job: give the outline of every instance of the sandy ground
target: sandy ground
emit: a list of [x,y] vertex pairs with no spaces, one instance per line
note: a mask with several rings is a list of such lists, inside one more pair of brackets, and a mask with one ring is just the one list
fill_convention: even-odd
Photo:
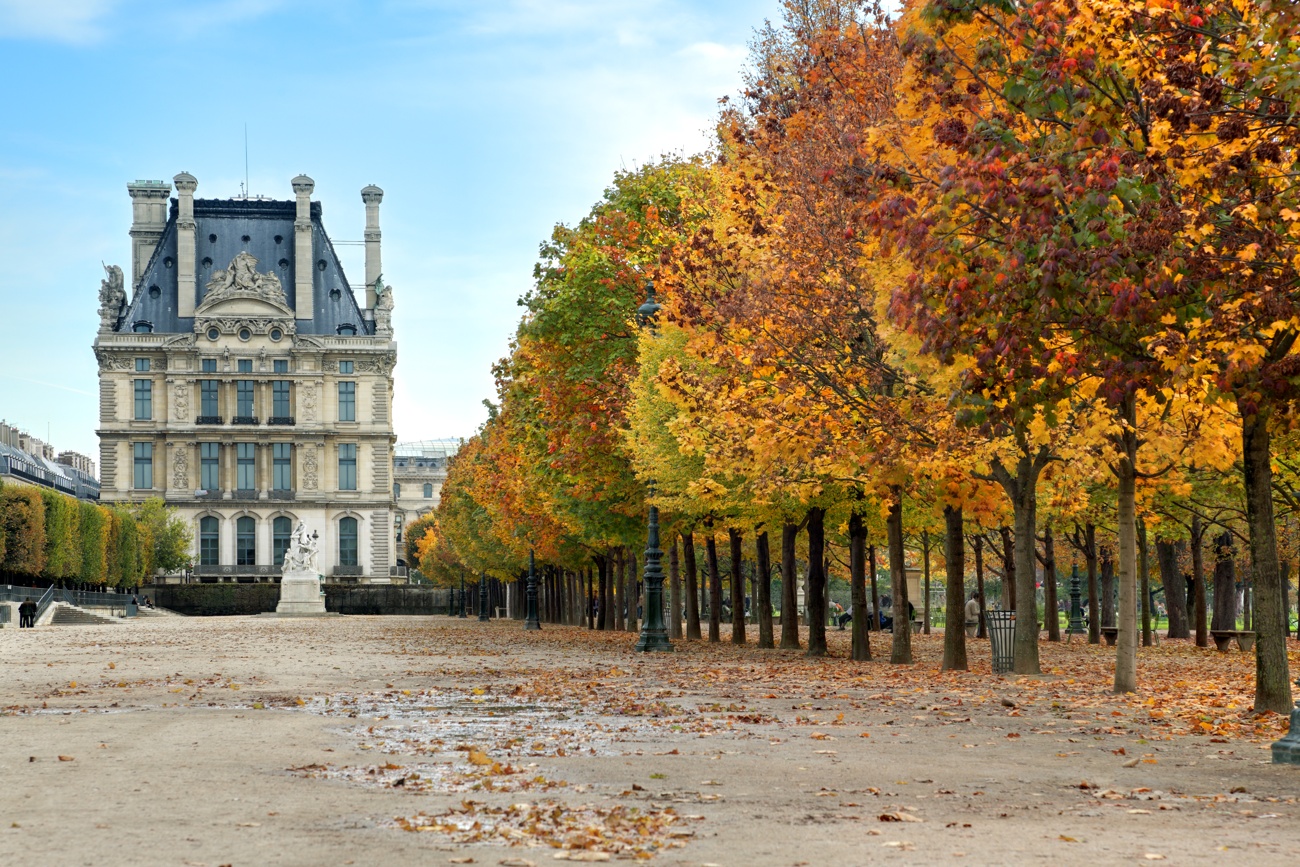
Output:
[[[545,839],[666,865],[852,865],[872,863],[1221,863],[1226,857],[1262,865],[1300,863],[1300,768],[1272,766],[1261,739],[1160,735],[1120,712],[1072,698],[1068,679],[1049,701],[1031,684],[971,674],[975,692],[948,679],[920,691],[892,687],[885,662],[857,666],[839,658],[812,669],[797,653],[693,645],[667,658],[632,653],[634,636],[558,628],[528,634],[515,623],[433,618],[346,618],[282,621],[265,618],[148,619],[112,626],[0,631],[0,865],[105,865],[550,864],[558,852]],[[921,639],[919,654],[935,652],[937,638]]]

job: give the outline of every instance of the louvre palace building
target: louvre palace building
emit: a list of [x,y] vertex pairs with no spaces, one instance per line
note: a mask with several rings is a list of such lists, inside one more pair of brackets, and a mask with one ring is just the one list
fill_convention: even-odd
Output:
[[396,345],[392,329],[393,290],[382,282],[379,207],[384,193],[376,186],[364,187],[365,290],[353,292],[325,228],[311,177],[292,178],[293,199],[200,199],[196,177],[182,172],[171,183],[141,180],[127,185],[133,209],[130,281],[117,266],[109,266],[100,291],[100,327],[93,347],[99,366],[101,500],[129,504],[160,496],[193,524],[195,576],[201,581],[277,581],[291,531],[299,520],[320,536],[320,568],[327,581],[387,582],[397,573],[400,519],[394,505],[392,401]]

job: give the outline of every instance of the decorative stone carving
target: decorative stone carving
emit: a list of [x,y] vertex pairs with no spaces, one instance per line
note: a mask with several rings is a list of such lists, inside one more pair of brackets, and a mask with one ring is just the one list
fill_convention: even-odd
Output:
[[383,285],[377,278],[376,283],[376,293],[377,297],[374,311],[375,331],[376,336],[391,336],[393,332],[391,319],[394,303],[392,287]]
[[189,387],[187,382],[183,381],[179,381],[174,384],[174,391],[173,402],[175,417],[178,421],[187,421],[189,413],[188,401],[189,397]]
[[238,298],[254,299],[265,302],[290,315],[293,311],[288,306],[279,278],[273,273],[259,273],[256,269],[257,259],[245,251],[236,255],[227,269],[216,271],[207,285],[205,295],[196,312],[202,312],[223,301]]
[[292,318],[287,316],[285,318],[273,317],[225,316],[196,316],[194,335],[205,335],[209,329],[215,327],[224,335],[237,334],[246,327],[254,335],[267,335],[272,328],[278,329],[287,335],[296,335],[296,324]]
[[184,444],[177,444],[172,457],[173,471],[173,489],[189,489],[188,464],[188,447]]
[[316,392],[314,383],[307,382],[301,385],[302,394],[303,416],[305,422],[312,422],[316,421]]
[[318,472],[319,468],[316,451],[315,447],[306,447],[304,450],[303,469],[303,490],[314,491],[318,489]]
[[386,376],[390,375],[396,363],[396,352],[385,352],[360,360],[357,364],[358,371],[369,373],[380,373]]
[[125,355],[114,355],[100,348],[96,347],[94,351],[101,371],[128,371],[134,369],[134,364],[132,358]]
[[100,332],[110,332],[114,330],[122,314],[122,307],[126,304],[127,297],[124,288],[124,279],[122,270],[118,265],[105,266],[106,278],[101,281],[101,287],[99,295],[101,323]]

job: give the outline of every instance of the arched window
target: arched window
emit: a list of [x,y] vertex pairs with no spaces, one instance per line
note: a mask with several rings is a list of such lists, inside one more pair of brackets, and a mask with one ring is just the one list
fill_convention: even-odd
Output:
[[394,483],[393,488],[393,495],[394,499],[400,499],[401,495],[401,487],[400,483]]
[[433,485],[430,483],[425,483],[423,490],[423,496],[426,498],[432,498],[433,494]]
[[278,567],[283,565],[285,554],[289,546],[292,529],[292,522],[290,518],[282,516],[274,519],[272,528],[273,534],[273,564]]
[[347,566],[354,567],[358,565],[358,523],[356,519],[351,517],[344,517],[339,522],[338,561],[340,566]]
[[219,545],[219,522],[216,517],[206,516],[200,519],[199,526],[200,533],[199,562],[200,566],[215,566],[220,564]]
[[256,565],[256,543],[255,539],[256,523],[253,517],[244,516],[236,520],[236,566],[249,566]]

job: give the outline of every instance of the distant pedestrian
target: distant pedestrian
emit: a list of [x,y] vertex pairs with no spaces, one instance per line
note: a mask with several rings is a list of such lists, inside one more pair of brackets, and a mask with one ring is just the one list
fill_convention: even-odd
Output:
[[34,628],[34,624],[37,605],[29,596],[19,607],[20,621],[20,628]]

